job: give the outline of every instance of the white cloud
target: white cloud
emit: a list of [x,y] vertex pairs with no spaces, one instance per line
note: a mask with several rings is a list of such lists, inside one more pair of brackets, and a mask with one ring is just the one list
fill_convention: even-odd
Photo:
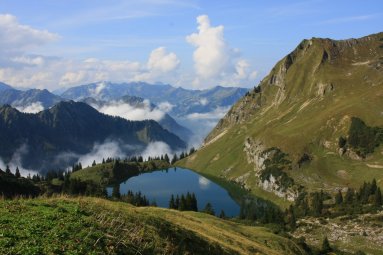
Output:
[[43,110],[44,110],[44,108],[41,102],[37,101],[39,102],[33,102],[32,104],[25,106],[19,106],[15,108],[21,112],[30,113],[37,113]]
[[208,104],[208,102],[209,102],[207,98],[201,98],[199,101],[200,104],[204,106]]
[[198,29],[197,27],[198,33],[194,33],[186,37],[186,41],[196,48],[193,54],[194,65],[197,76],[193,81],[193,85],[197,87],[209,86],[218,84],[235,86],[236,85],[248,85],[243,83],[248,83],[250,78],[254,79],[254,72],[249,73],[249,63],[245,60],[239,57],[239,50],[237,49],[230,48],[224,37],[224,26],[221,25],[216,27],[211,26],[210,20],[207,15],[202,15],[197,17]]
[[151,119],[157,121],[161,120],[164,116],[166,112],[158,108],[152,108],[149,100],[144,100],[143,103],[138,106],[133,106],[123,101],[112,101],[100,107],[96,105],[92,105],[92,107],[105,114],[122,117],[128,120],[146,120]]
[[209,188],[210,184],[211,184],[210,180],[209,180],[206,178],[202,176],[200,176],[198,181],[199,183],[200,188],[204,190]]
[[196,49],[193,54],[193,58],[195,63],[196,72],[200,77],[205,79],[214,77],[224,71],[229,61],[230,50],[227,46],[224,39],[224,26],[213,27],[210,25],[210,21],[207,15],[202,15],[197,17],[198,29],[199,33],[194,33],[186,37],[186,41],[196,47]]
[[165,47],[160,47],[155,49],[150,53],[146,62],[141,63],[136,61],[124,60],[102,60],[95,58],[89,58],[81,60],[65,59],[57,57],[51,57],[35,55],[31,52],[36,49],[41,51],[41,47],[45,44],[54,42],[61,37],[46,30],[40,30],[19,23],[16,17],[8,14],[0,14],[0,80],[9,84],[20,87],[29,87],[46,88],[50,90],[102,80],[108,80],[116,82],[142,81],[151,82],[163,81],[164,82],[176,83],[176,79],[173,73],[180,65],[180,61],[174,52],[168,52]]
[[104,89],[106,87],[106,83],[105,82],[102,82],[98,83],[96,87],[94,89],[90,88],[89,91],[92,97],[97,98],[99,98],[100,94]]
[[[11,160],[7,163],[12,173],[15,173],[16,168],[18,167],[20,171],[20,174],[25,177],[29,174],[33,175],[36,174],[37,174],[37,172],[29,169],[24,168],[22,164],[22,157],[26,154],[28,153],[28,148],[26,144],[23,144],[16,150],[12,156]],[[0,167],[3,171],[6,169],[6,165],[2,159],[0,157]]]
[[230,108],[230,106],[228,107],[218,107],[213,111],[205,113],[192,113],[187,115],[186,117],[187,119],[196,120],[214,120],[223,118]]
[[158,109],[166,113],[170,112],[173,109],[174,105],[166,101],[162,102],[158,104]]
[[124,156],[125,155],[117,142],[108,141],[102,144],[95,144],[92,149],[92,151],[87,154],[79,156],[78,162],[82,162],[81,163],[83,167],[90,166],[93,162],[95,160],[99,163],[101,162],[104,157],[105,159],[109,157],[116,158],[123,158]]
[[164,72],[164,73],[167,72],[171,71],[175,69],[179,66],[180,62],[175,53],[167,53],[165,48],[163,47],[159,47],[151,52],[147,65],[149,70]]
[[60,37],[56,34],[49,32],[46,30],[40,30],[32,28],[29,26],[20,24],[15,16],[8,14],[0,14],[0,50],[1,54],[17,53],[32,49],[40,46],[47,43],[58,40]]
[[170,148],[166,143],[157,141],[158,142],[153,142],[149,143],[145,150],[144,150],[141,154],[145,160],[146,159],[149,157],[154,157],[163,155],[167,154],[171,156],[172,152]]

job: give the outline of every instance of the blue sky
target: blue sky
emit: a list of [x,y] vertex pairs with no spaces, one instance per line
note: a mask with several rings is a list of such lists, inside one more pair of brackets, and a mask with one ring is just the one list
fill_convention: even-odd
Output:
[[345,1],[341,0],[275,1],[238,0],[204,1],[182,0],[100,1],[75,1],[71,0],[61,1],[44,0],[38,1],[18,0],[0,1],[0,80],[15,86],[47,88],[51,90],[100,80],[161,82],[185,87],[206,88],[219,84],[248,87],[256,85],[269,71],[276,62],[295,48],[303,38],[324,37],[339,39],[355,38],[382,31],[383,17],[383,1]]

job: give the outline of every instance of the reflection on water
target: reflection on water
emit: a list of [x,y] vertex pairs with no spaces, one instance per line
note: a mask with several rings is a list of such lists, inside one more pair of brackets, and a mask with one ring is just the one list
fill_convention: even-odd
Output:
[[200,176],[198,181],[201,189],[207,189],[209,186],[211,182],[206,178],[202,176]]
[[[239,213],[239,206],[229,195],[227,191],[212,181],[190,170],[181,168],[172,168],[168,170],[156,171],[149,173],[145,173],[131,178],[120,184],[120,190],[121,194],[126,194],[130,190],[137,192],[139,191],[148,198],[150,202],[155,201],[158,206],[167,208],[172,194],[177,195],[185,194],[188,192],[195,193],[197,200],[199,210],[202,210],[209,201],[212,205],[217,215],[222,209],[227,216],[237,216]],[[108,190],[109,196],[113,190],[110,187]]]

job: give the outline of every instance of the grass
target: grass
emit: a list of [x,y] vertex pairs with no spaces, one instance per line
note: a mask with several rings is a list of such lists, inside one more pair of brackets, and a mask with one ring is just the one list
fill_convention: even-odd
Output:
[[125,203],[86,197],[71,198],[67,197],[58,197],[54,198],[0,200],[0,254],[7,254],[303,254],[302,250],[289,239],[276,235],[266,228],[246,226],[235,222],[220,219],[206,214],[193,212],[184,212],[152,207],[135,207]]
[[[266,192],[257,187],[258,180],[255,174],[255,165],[248,163],[244,148],[245,140],[249,137],[256,141],[261,142],[265,148],[277,147],[289,155],[289,159],[293,162],[293,169],[285,172],[294,178],[295,183],[302,185],[310,192],[322,189],[332,190],[349,186],[358,187],[362,183],[376,178],[379,186],[383,187],[383,146],[376,148],[374,153],[370,155],[364,160],[356,160],[338,154],[338,140],[340,136],[347,137],[352,117],[359,117],[369,126],[383,126],[382,110],[383,106],[383,74],[373,66],[382,61],[381,34],[372,39],[350,47],[340,43],[335,50],[331,43],[315,38],[310,46],[297,51],[295,60],[282,79],[283,85],[271,84],[272,77],[278,75],[280,69],[284,64],[284,60],[280,61],[267,77],[260,84],[262,96],[253,92],[243,98],[233,106],[229,113],[208,137],[209,143],[190,156],[178,162],[179,166],[190,168],[202,173],[232,181],[246,177],[245,186],[252,194],[272,201],[285,209],[290,203],[270,192]],[[299,169],[297,162],[305,152],[314,159]],[[324,49],[332,54],[338,49],[342,49],[331,60],[321,63]],[[319,93],[321,84],[331,88],[324,94]],[[356,65],[352,63],[369,61],[368,65]],[[284,94],[284,100],[278,103],[278,94]],[[371,49],[377,52],[371,55]],[[211,141],[215,137],[219,137],[216,141]]]

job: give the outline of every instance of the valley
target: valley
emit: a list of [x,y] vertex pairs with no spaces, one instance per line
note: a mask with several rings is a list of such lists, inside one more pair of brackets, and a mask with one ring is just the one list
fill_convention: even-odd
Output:
[[3,6],[19,16],[0,12],[0,254],[226,254],[383,255],[383,33],[376,23],[383,15],[377,11],[382,4],[374,0],[369,4],[318,1],[275,3],[257,1],[219,2],[183,1],[114,1],[107,4],[99,2],[31,4],[9,1]]

